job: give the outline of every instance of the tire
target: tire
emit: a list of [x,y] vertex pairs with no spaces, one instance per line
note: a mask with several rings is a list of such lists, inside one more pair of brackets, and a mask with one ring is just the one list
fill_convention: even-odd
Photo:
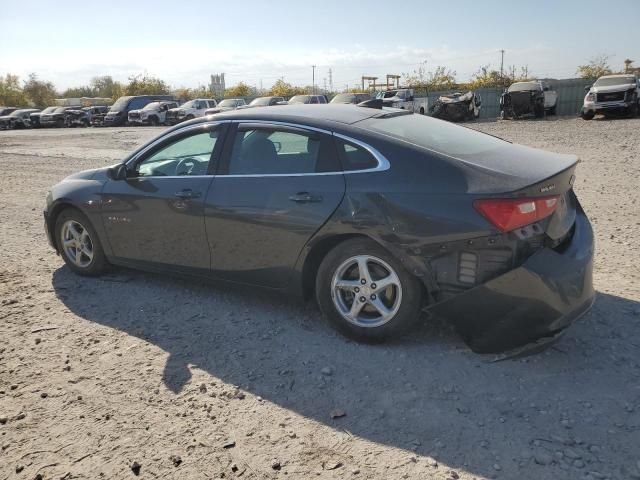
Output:
[[[358,341],[370,343],[377,343],[400,337],[410,331],[419,322],[422,305],[422,288],[418,279],[407,271],[399,261],[374,241],[367,239],[351,239],[338,245],[325,256],[318,270],[316,280],[316,298],[320,309],[330,325],[344,335]],[[374,283],[386,279],[392,283],[383,290]],[[355,316],[351,315],[355,303],[361,307]],[[360,265],[367,265],[367,273],[363,274]],[[342,288],[337,285],[341,281],[346,285]],[[344,315],[350,315],[350,320]],[[366,299],[363,303],[360,299]]]
[[595,115],[593,112],[582,112],[581,115],[582,119],[588,121],[593,119]]
[[[108,264],[98,236],[87,217],[75,208],[67,208],[57,216],[54,229],[56,242],[60,254],[67,265],[75,273],[86,276],[98,276],[105,272]],[[82,242],[83,248],[78,257],[72,253],[78,250],[75,246]],[[69,245],[65,246],[65,240],[70,241]],[[84,252],[92,252],[90,256]]]
[[639,108],[639,105],[637,101],[629,108],[629,116],[630,118],[634,118],[638,116],[640,106]]
[[420,107],[419,113],[422,115],[426,114],[425,113],[425,111],[424,107]]
[[158,126],[159,124],[158,118],[156,116],[152,116],[149,118],[149,122],[151,126]]
[[548,115],[550,115],[557,116],[556,112],[557,108],[557,105],[554,105],[553,107],[549,109]]

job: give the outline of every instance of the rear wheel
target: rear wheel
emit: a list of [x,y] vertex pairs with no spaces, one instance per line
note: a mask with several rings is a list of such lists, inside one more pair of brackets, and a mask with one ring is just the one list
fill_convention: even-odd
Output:
[[159,125],[159,121],[157,117],[156,116],[152,116],[150,117],[149,118],[149,122],[151,126],[157,126]]
[[106,270],[107,264],[106,258],[97,234],[86,216],[76,209],[68,208],[61,212],[56,219],[55,228],[55,236],[59,251],[68,267],[76,273],[88,276],[96,276],[101,274]]
[[424,107],[420,107],[419,113],[422,115],[426,114],[425,113],[425,111]]
[[550,108],[548,114],[551,115],[555,116],[557,115],[556,113],[557,105],[554,105],[554,106]]
[[543,118],[545,113],[544,106],[542,105],[536,105],[534,108],[534,113],[536,118]]
[[353,239],[340,244],[327,255],[321,264],[316,277],[316,297],[322,313],[332,326],[345,335],[359,341],[372,342],[379,342],[398,337],[406,333],[418,322],[422,305],[422,289],[418,279],[405,270],[401,263],[376,243],[367,239]]

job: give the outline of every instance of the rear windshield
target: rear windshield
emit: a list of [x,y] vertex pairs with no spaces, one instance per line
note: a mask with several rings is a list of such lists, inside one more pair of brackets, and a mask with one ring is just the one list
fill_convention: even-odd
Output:
[[498,138],[447,122],[420,115],[401,115],[388,118],[379,118],[373,117],[358,123],[357,125],[394,138],[440,153],[454,157],[472,155],[503,147],[507,142]]
[[350,103],[355,102],[356,98],[357,97],[353,94],[338,94],[332,99],[330,103]]
[[311,97],[307,95],[298,95],[291,98],[288,103],[292,104],[301,103],[301,104],[309,102]]
[[524,82],[520,83],[516,83],[511,85],[508,89],[509,92],[527,91],[534,90],[541,90],[541,85],[536,82]]
[[620,85],[631,84],[635,83],[635,77],[631,76],[626,77],[602,77],[597,80],[594,84],[594,86],[611,86]]

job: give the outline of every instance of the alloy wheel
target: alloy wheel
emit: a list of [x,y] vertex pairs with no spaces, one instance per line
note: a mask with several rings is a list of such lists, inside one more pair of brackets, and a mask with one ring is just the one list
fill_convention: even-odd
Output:
[[345,260],[336,270],[332,278],[331,287],[331,295],[335,307],[342,317],[349,322],[359,327],[372,328],[381,326],[392,320],[400,307],[402,299],[402,287],[399,277],[390,265],[379,258],[368,255],[358,255]]
[[85,268],[89,266],[92,262],[94,253],[93,242],[88,231],[82,224],[75,220],[67,220],[63,225],[61,229],[61,242],[64,253],[71,262],[78,267]]

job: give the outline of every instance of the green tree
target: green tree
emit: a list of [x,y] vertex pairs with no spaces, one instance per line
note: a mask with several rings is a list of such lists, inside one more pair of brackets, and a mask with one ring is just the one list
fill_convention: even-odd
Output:
[[108,75],[98,76],[92,78],[91,83],[92,95],[98,97],[118,99],[123,93],[123,87],[121,83],[117,81],[114,81],[112,77]]
[[161,79],[143,74],[145,75],[138,75],[129,77],[129,83],[124,88],[124,95],[165,95],[170,93],[170,87]]
[[[288,83],[281,79],[278,79],[274,84],[267,94],[270,96],[277,96],[290,97],[295,95],[308,93],[305,88],[296,87]],[[307,87],[310,92],[312,87]]]
[[587,64],[578,66],[577,72],[581,78],[590,80],[599,78],[600,76],[612,74],[612,71],[609,65],[609,55],[601,54],[591,58]]
[[239,82],[239,83],[225,90],[225,97],[246,97],[252,95],[252,88],[248,85],[243,82]]
[[505,82],[499,71],[491,69],[489,64],[481,67],[472,77],[467,87],[471,89],[497,87],[503,87]]
[[53,83],[51,82],[38,80],[36,73],[30,73],[28,80],[24,84],[22,90],[23,92],[33,105],[42,107],[52,105],[57,94]]
[[0,105],[6,106],[19,107],[28,106],[28,100],[19,84],[19,76],[7,73],[4,77],[0,77]]
[[62,98],[72,98],[89,97],[93,97],[93,90],[88,86],[80,86],[78,87],[73,87],[69,88],[62,92]]
[[432,90],[444,90],[453,89],[457,85],[456,80],[456,72],[443,66],[437,66],[434,71],[426,71],[426,61],[411,73],[402,74],[405,78],[404,82],[406,85],[415,89]]

